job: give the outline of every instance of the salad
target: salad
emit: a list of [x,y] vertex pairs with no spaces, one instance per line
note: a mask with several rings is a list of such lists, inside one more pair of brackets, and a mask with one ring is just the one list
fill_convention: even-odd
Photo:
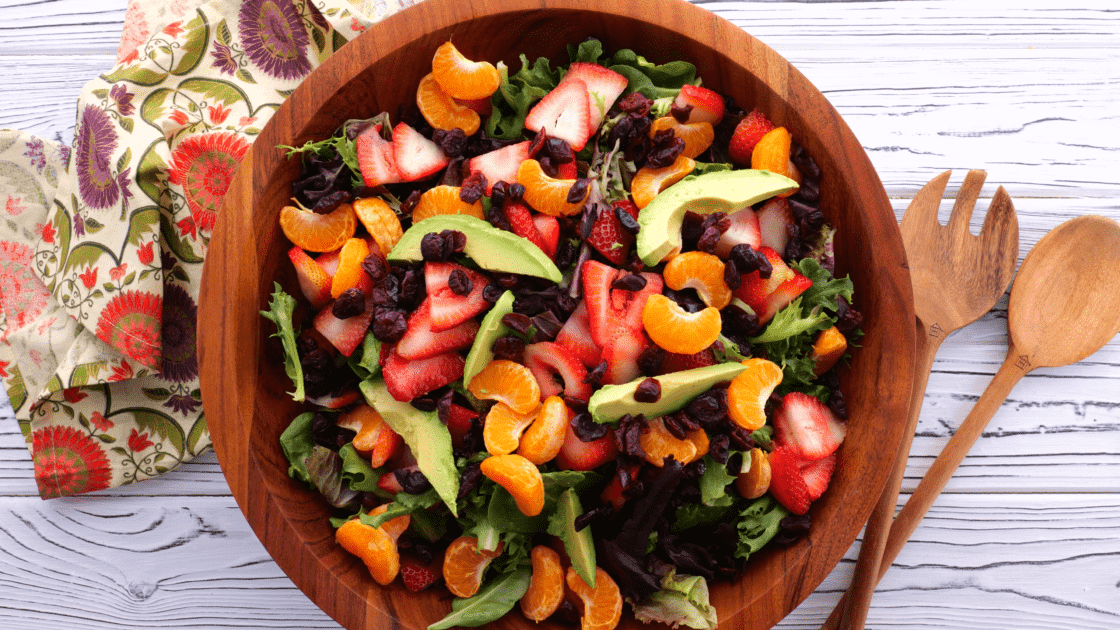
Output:
[[289,294],[278,284],[264,316],[275,324],[296,400],[308,403],[280,437],[292,477],[312,485],[333,508],[337,543],[362,559],[378,584],[401,580],[410,591],[445,587],[453,597],[450,612],[429,629],[488,624],[516,608],[530,620],[556,619],[592,628],[614,628],[627,606],[637,620],[694,628],[718,627],[707,589],[712,580],[731,579],[766,544],[789,544],[809,531],[809,505],[826,492],[848,416],[835,368],[861,333],[849,278],[834,278],[833,236],[819,207],[821,171],[785,128],[707,88],[686,60],[657,65],[630,50],[607,51],[593,38],[570,47],[567,65],[521,56],[521,70],[469,60],[449,41],[439,47],[410,107],[370,119],[347,121],[329,138],[283,149],[302,158],[302,173],[280,218],[299,286]]

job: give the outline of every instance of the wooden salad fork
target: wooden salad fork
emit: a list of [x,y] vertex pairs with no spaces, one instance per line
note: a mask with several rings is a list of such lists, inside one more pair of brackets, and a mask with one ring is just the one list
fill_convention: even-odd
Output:
[[944,172],[925,185],[915,196],[902,218],[901,229],[913,285],[917,332],[914,380],[907,425],[891,476],[867,524],[852,584],[822,628],[830,630],[841,628],[856,630],[863,628],[872,596],[882,571],[880,567],[934,358],[941,344],[949,334],[977,320],[992,309],[1012,281],[1018,258],[1018,223],[1012,201],[1002,186],[998,189],[989,206],[980,235],[970,233],[970,220],[986,176],[983,170],[970,170],[958,192],[947,226],[938,222],[938,211],[951,171]]

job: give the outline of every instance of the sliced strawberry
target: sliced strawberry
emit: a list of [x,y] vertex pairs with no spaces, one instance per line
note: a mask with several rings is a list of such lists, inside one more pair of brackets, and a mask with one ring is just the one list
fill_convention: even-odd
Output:
[[526,205],[516,202],[507,202],[503,207],[503,211],[509,223],[512,232],[530,241],[540,249],[547,254],[547,245],[536,227],[532,213]]
[[447,426],[451,434],[453,446],[457,447],[462,446],[464,436],[472,429],[472,420],[479,417],[478,413],[471,409],[452,403],[449,408],[447,422]]
[[[427,262],[425,266],[425,286],[431,305],[431,330],[439,332],[453,328],[472,318],[490,307],[483,297],[484,290],[489,281],[485,275],[457,264],[451,263]],[[452,291],[449,285],[450,275],[457,270],[463,272],[471,282],[471,291],[466,296],[461,296]]]
[[756,108],[740,121],[733,133],[729,146],[728,155],[737,165],[749,167],[751,163],[751,157],[754,148],[758,141],[770,131],[774,129],[773,123],[763,114]]
[[607,362],[607,369],[601,382],[605,384],[620,384],[630,382],[639,376],[641,372],[637,362],[642,353],[650,344],[648,337],[642,332],[626,332],[611,338],[603,348],[600,359]]
[[837,419],[828,407],[815,397],[799,392],[791,392],[782,399],[782,403],[774,413],[775,441],[788,448],[802,459],[812,461],[820,460],[834,453],[843,441],[846,433],[846,424]]
[[523,363],[533,374],[540,388],[542,401],[549,396],[562,395],[586,401],[590,399],[592,386],[583,382],[587,375],[586,369],[579,359],[563,345],[553,342],[540,342],[525,346]]
[[557,179],[573,180],[578,178],[578,166],[575,160],[557,165]]
[[597,250],[606,258],[616,265],[623,265],[635,240],[635,236],[624,229],[613,211],[603,211],[595,220],[585,242]]
[[757,270],[743,276],[740,287],[733,294],[751,307],[761,323],[767,323],[780,310],[789,304],[812,285],[812,281],[797,271],[787,266],[777,252],[765,246],[758,250],[767,257],[773,268],[770,278],[763,280]]
[[622,208],[636,220],[638,218],[640,210],[634,202],[628,199],[612,202],[612,208]]
[[315,260],[327,275],[329,278],[333,278],[338,269],[340,257],[340,249],[320,254]]
[[367,295],[365,310],[362,314],[345,319],[339,319],[333,315],[331,306],[326,306],[319,311],[313,321],[313,327],[337,349],[343,355],[349,357],[362,342],[372,320],[374,308],[373,300]]
[[452,100],[458,104],[470,108],[481,116],[485,117],[491,114],[493,109],[492,104],[491,97],[487,97],[476,99],[461,99],[453,98]]
[[802,475],[800,466],[801,461],[791,449],[779,445],[768,457],[771,470],[771,478],[769,491],[779,503],[795,514],[802,515],[808,512],[812,499]]
[[586,368],[591,369],[595,368],[601,361],[601,350],[593,341],[589,327],[587,307],[585,302],[581,301],[574,312],[570,315],[558,334],[555,341],[569,350],[573,355],[577,357]]
[[402,181],[413,181],[425,178],[441,170],[450,162],[439,145],[428,139],[408,125],[402,122],[393,128],[393,156]]
[[[624,495],[624,489],[618,475],[614,474],[608,483],[601,493],[600,499],[603,504],[610,503],[616,513],[621,510],[627,499]],[[637,479],[641,469],[641,464],[628,464],[626,467],[628,475],[631,480]]]
[[337,395],[328,394],[317,398],[308,398],[307,402],[318,407],[322,407],[330,409],[340,409],[353,404],[359,400],[361,396],[360,392],[356,389],[349,389]]
[[648,282],[640,291],[628,291],[612,288],[612,282],[629,274],[628,271],[617,269],[596,261],[585,261],[581,271],[584,296],[588,310],[589,326],[593,339],[598,346],[604,347],[615,337],[633,333],[643,333],[642,312],[649,296],[661,293],[664,285],[660,274],[646,272],[641,274]]
[[698,86],[687,84],[682,87],[673,104],[678,107],[693,106],[686,123],[708,122],[715,126],[722,120],[725,109],[724,99],[717,93],[712,90]]
[[608,429],[607,434],[603,437],[591,442],[582,442],[569,424],[566,429],[564,441],[555,460],[560,469],[567,470],[585,471],[594,469],[603,464],[614,459],[618,455],[614,440],[613,430]]
[[589,109],[589,134],[593,135],[598,129],[606,113],[612,106],[628,85],[627,77],[596,63],[576,62],[571,64],[564,78],[565,82],[577,79],[582,80],[586,86]]
[[396,183],[402,181],[394,155],[394,145],[384,139],[381,135],[381,125],[377,124],[360,133],[355,140],[356,150],[359,166],[365,185],[371,187],[389,183]]
[[529,149],[531,142],[526,141],[508,146],[471,158],[468,164],[471,173],[480,172],[487,178],[487,195],[491,194],[493,185],[500,180],[511,184],[517,181],[517,172],[522,162],[529,158]]
[[533,222],[545,245],[544,250],[547,255],[551,258],[555,257],[558,248],[560,235],[560,228],[558,220],[554,217],[548,215],[536,214],[533,217]]
[[434,584],[441,576],[440,564],[442,560],[434,558],[431,562],[425,563],[411,554],[401,554],[399,573],[406,588],[412,592],[418,592]]
[[589,107],[586,83],[578,78],[565,80],[541,99],[529,112],[525,121],[525,128],[538,133],[543,130],[551,138],[559,138],[567,141],[574,151],[580,151],[591,136]]
[[321,266],[302,249],[295,245],[289,251],[289,256],[295,268],[302,293],[311,303],[314,308],[321,309],[331,300],[331,276],[326,273]]
[[827,457],[814,461],[802,462],[799,467],[811,500],[816,500],[824,493],[828,486],[837,461],[837,454],[833,453]]
[[[780,253],[784,252],[789,239],[790,228],[795,222],[787,200],[782,198],[775,198],[768,201],[759,209],[757,216],[760,233],[760,242],[762,246],[770,248]],[[757,249],[758,246],[751,245]]]
[[449,384],[463,376],[465,360],[458,353],[451,352],[424,359],[410,361],[400,357],[396,352],[392,352],[387,358],[383,367],[383,374],[388,391],[398,401],[407,402],[417,397]]
[[377,486],[382,490],[391,494],[396,494],[403,491],[403,488],[397,478],[394,471],[386,472],[378,479]]
[[716,245],[715,250],[716,255],[726,259],[730,256],[731,249],[737,244],[749,244],[752,248],[757,250],[762,244],[759,219],[753,210],[748,207],[728,215],[730,222],[728,230],[723,233]]
[[478,322],[469,319],[452,328],[437,332],[432,329],[432,297],[427,297],[409,317],[405,334],[397,344],[396,353],[400,357],[411,361],[425,359],[464,348],[471,345],[480,328]]
[[690,355],[686,355],[673,353],[666,353],[661,363],[659,370],[659,374],[664,374],[697,368],[710,366],[716,364],[715,356],[711,349],[706,349],[698,353]]

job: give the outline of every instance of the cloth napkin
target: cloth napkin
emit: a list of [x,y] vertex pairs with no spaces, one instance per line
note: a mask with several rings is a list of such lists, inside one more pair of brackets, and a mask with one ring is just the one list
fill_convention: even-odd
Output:
[[72,148],[15,131],[0,129],[0,377],[32,454],[37,485],[43,499],[90,492],[154,477],[188,461],[211,446],[200,396],[196,352],[197,301],[203,262],[223,197],[241,159],[274,111],[309,73],[361,31],[414,0],[224,0],[202,4],[200,0],[134,0],[128,9],[117,65],[83,87]]

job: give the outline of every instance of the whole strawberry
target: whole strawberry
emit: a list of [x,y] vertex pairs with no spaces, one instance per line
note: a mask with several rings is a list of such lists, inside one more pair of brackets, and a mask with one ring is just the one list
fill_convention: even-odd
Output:
[[730,157],[737,165],[750,167],[753,150],[758,141],[767,133],[775,128],[772,122],[762,113],[755,108],[744,118],[740,122],[733,133],[729,146],[728,152]]

